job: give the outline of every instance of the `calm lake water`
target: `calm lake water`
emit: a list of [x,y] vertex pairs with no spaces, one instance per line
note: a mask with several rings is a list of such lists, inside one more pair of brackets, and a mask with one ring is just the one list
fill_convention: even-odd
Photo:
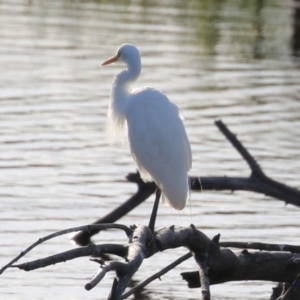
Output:
[[[105,124],[111,84],[114,74],[121,68],[117,65],[99,68],[101,62],[115,53],[119,45],[125,42],[135,43],[142,52],[143,73],[136,86],[151,85],[165,92],[181,109],[193,150],[193,169],[190,175],[205,176],[246,176],[250,173],[247,165],[213,124],[215,120],[222,119],[252,153],[269,176],[300,189],[300,62],[292,53],[293,19],[295,7],[291,1],[272,0],[218,1],[126,1],[0,0],[0,221],[0,266],[5,264],[40,237],[62,229],[88,224],[111,211],[135,192],[136,186],[125,181],[126,174],[136,170],[127,146],[121,147],[107,146],[105,139]],[[219,233],[223,241],[246,241],[299,244],[299,208],[256,194],[245,192],[205,192],[201,193],[193,192],[191,206],[180,213],[163,205],[160,206],[157,227],[173,225],[184,226],[193,223],[210,238]],[[109,274],[98,287],[88,293],[84,287],[98,267],[86,257],[28,273],[10,269],[1,276],[0,294],[2,299],[107,299],[114,274]],[[189,290],[179,276],[182,271],[197,270],[192,258],[146,288],[143,299],[199,299],[200,289]],[[235,282],[211,287],[213,299],[269,299],[273,284],[261,282]],[[136,281],[143,280],[185,253],[185,248],[161,253],[146,261],[134,277]],[[43,257],[73,248],[66,235],[50,241],[37,248],[22,261]],[[119,221],[128,225],[136,223],[147,224],[153,202],[153,197]],[[126,242],[123,232],[109,231],[95,237],[95,242]]]

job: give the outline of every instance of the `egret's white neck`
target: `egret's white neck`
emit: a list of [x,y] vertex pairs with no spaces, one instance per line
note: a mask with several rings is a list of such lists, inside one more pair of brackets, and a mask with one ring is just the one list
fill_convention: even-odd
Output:
[[141,70],[141,64],[140,59],[132,63],[127,63],[127,69],[123,70],[115,76],[112,87],[111,92],[111,101],[108,112],[108,117],[107,132],[110,143],[117,143],[124,134],[126,117],[125,119],[125,107],[127,103],[131,93],[131,84],[135,82],[138,78],[140,74]]
[[124,114],[124,107],[126,104],[131,92],[131,84],[135,82],[138,78],[141,72],[141,63],[139,59],[133,62],[127,63],[127,69],[123,70],[115,76],[111,92],[111,108],[115,114]]

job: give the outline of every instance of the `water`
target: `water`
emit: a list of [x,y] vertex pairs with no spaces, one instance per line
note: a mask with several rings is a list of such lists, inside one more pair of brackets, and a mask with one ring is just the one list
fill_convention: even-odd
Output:
[[[135,192],[136,187],[124,181],[126,174],[136,169],[126,146],[120,148],[107,146],[104,132],[109,93],[113,75],[119,70],[120,66],[98,67],[102,61],[115,53],[117,47],[124,42],[131,42],[139,46],[143,56],[143,72],[137,86],[151,85],[165,92],[181,109],[192,145],[194,161],[191,175],[204,176],[247,176],[250,171],[246,164],[213,124],[216,119],[222,119],[252,153],[268,176],[300,189],[300,142],[300,64],[291,54],[291,37],[293,33],[293,7],[290,1],[162,1],[158,3],[143,1],[15,1],[1,0],[0,5],[0,173],[1,267],[39,237],[65,228],[87,224],[106,214]],[[220,232],[222,241],[248,241],[299,244],[299,209],[262,195],[244,192],[206,192],[200,193],[192,192],[192,217],[188,206],[181,214],[165,206],[160,207],[157,226],[185,226],[192,222],[210,238]],[[98,267],[86,258],[77,260],[28,273],[8,269],[1,277],[0,293],[4,299],[106,299],[114,275],[110,273],[99,286],[87,293],[83,288]],[[145,299],[199,299],[199,290],[188,290],[179,277],[180,272],[197,269],[194,262],[190,260],[163,277],[163,281],[155,281],[144,291]],[[213,299],[269,299],[272,283],[240,282],[212,286]],[[134,280],[142,280],[186,252],[185,248],[158,254],[155,259],[146,260]],[[24,261],[57,253],[73,247],[65,236],[48,242],[34,250]],[[147,225],[153,199],[143,204],[119,222],[125,224],[142,223]],[[125,242],[124,234],[113,231],[94,237],[97,242]]]

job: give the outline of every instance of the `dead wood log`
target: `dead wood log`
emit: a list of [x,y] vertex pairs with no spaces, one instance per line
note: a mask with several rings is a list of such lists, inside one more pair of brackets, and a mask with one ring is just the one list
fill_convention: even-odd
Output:
[[[92,245],[71,250],[48,257],[17,265],[10,264],[1,269],[1,274],[8,266],[29,271],[74,259],[78,257],[103,254],[113,254],[125,258],[125,263],[116,260],[107,262],[93,259],[101,265],[93,279],[84,287],[88,290],[94,288],[103,278],[107,273],[112,271],[116,274],[110,294],[108,299],[125,299],[135,291],[145,286],[145,284],[138,286],[124,294],[124,290],[129,284],[132,277],[137,271],[144,259],[153,257],[157,252],[180,247],[186,247],[190,252],[174,266],[193,256],[198,267],[199,271],[182,273],[183,279],[187,281],[190,288],[201,287],[201,299],[210,300],[210,285],[231,281],[246,280],[258,280],[282,282],[289,285],[284,294],[285,299],[292,299],[298,293],[300,266],[300,253],[292,253],[283,251],[271,252],[260,251],[252,252],[246,250],[236,253],[229,249],[220,247],[219,234],[211,240],[203,233],[193,226],[176,228],[173,226],[161,229],[154,234],[147,226],[141,225],[130,228],[117,224],[88,225],[85,230],[93,230],[101,228],[116,228],[124,230],[129,237],[128,242],[123,245],[110,244]],[[286,249],[300,250],[297,246],[287,245]],[[71,232],[72,228],[50,236],[55,237],[62,233]],[[37,241],[36,245],[48,239],[47,237]],[[277,245],[279,249],[283,250],[282,245]],[[21,256],[29,252],[25,250]],[[265,249],[267,244],[262,244]],[[166,268],[165,272],[171,269]],[[251,244],[247,244],[249,249]],[[271,245],[270,249],[275,247]],[[242,246],[237,244],[234,246]],[[16,258],[12,262],[16,262]]]
[[[279,252],[249,252],[248,250],[244,250],[237,254],[228,249],[222,249],[221,255],[217,261],[212,261],[209,265],[209,270],[208,274],[210,279],[210,284],[218,284],[230,281],[253,280],[259,280],[275,282],[283,282],[292,283],[300,272],[300,254],[295,254]],[[186,280],[190,288],[195,288],[201,286],[199,275],[199,272],[195,271],[196,272],[186,272],[181,274],[184,280]]]

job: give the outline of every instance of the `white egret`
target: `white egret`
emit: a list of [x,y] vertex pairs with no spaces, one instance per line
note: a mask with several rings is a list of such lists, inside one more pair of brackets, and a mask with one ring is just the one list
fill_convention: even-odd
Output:
[[116,131],[124,130],[127,126],[130,148],[133,158],[137,165],[140,172],[141,178],[145,181],[154,181],[162,192],[164,200],[177,210],[181,210],[185,207],[186,201],[189,196],[189,185],[187,172],[190,170],[192,163],[191,147],[177,106],[170,101],[165,94],[151,87],[145,87],[131,91],[131,86],[138,78],[141,72],[141,59],[139,51],[134,45],[128,44],[123,44],[118,50],[117,54],[103,62],[101,66],[119,61],[124,62],[127,68],[118,73],[114,79],[111,91],[111,101],[108,112],[110,126]]

